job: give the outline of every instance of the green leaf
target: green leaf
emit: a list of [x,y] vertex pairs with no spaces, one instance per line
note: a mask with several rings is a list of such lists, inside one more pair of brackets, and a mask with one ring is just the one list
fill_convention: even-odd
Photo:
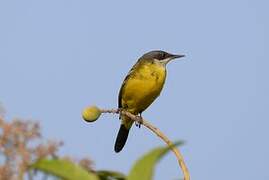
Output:
[[126,180],[126,176],[122,173],[114,171],[100,170],[101,171],[96,171],[96,172],[98,175],[100,179],[101,180],[109,180],[107,179],[112,180]]
[[[127,179],[130,180],[152,180],[155,166],[160,159],[170,150],[170,147],[167,146],[163,147],[155,148],[148,153],[143,156],[139,159],[137,161],[133,166],[129,174]],[[182,145],[183,143],[183,141],[179,141],[175,143],[174,142],[174,146]]]
[[85,170],[81,167],[77,165],[72,162],[67,160],[57,159],[42,159],[31,165],[31,168],[39,170],[49,174],[51,174],[60,178],[67,180],[99,180],[98,176]]

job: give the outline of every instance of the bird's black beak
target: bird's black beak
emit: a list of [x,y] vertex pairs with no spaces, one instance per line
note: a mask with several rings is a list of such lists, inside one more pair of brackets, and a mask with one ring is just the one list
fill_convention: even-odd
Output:
[[185,57],[185,55],[181,55],[169,54],[168,57],[160,61],[161,62],[166,65],[167,64],[171,61],[178,58]]
[[171,55],[171,59],[177,59],[178,58],[185,57],[185,55]]

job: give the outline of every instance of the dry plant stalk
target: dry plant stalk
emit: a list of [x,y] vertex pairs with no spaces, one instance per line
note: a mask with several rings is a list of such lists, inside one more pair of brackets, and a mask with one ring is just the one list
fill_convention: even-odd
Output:
[[175,155],[178,161],[178,163],[183,173],[184,179],[185,180],[190,180],[190,175],[187,167],[184,161],[184,159],[178,148],[177,148],[173,145],[172,141],[170,141],[168,137],[157,128],[153,125],[144,119],[139,116],[134,115],[127,111],[122,110],[118,109],[114,109],[108,110],[102,109],[101,112],[104,113],[123,114],[127,116],[136,122],[143,125],[149,129],[159,137],[168,145]]
[[[9,122],[5,121],[3,117],[0,117],[0,157],[3,162],[1,160],[0,167],[0,180],[23,180],[26,174],[28,174],[28,179],[35,179],[32,177],[36,175],[36,173],[29,169],[30,165],[40,159],[45,158],[53,158],[58,157],[56,153],[62,144],[61,142],[49,141],[43,141],[40,130],[39,124],[35,122],[18,120],[14,120]],[[82,167],[89,171],[93,170],[92,169],[92,161],[87,158],[85,158],[78,161],[73,160],[72,162],[76,162]]]

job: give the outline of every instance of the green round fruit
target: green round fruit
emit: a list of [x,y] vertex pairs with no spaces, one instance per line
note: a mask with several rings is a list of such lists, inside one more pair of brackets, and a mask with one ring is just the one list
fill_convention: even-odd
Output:
[[93,122],[95,121],[100,117],[101,113],[100,109],[98,107],[94,106],[89,106],[91,107],[87,107],[83,110],[82,115],[83,119],[87,122]]

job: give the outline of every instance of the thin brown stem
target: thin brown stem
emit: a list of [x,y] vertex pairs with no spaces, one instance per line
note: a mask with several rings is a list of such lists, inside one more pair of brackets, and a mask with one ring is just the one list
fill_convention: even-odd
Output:
[[116,109],[113,109],[109,110],[101,110],[102,113],[108,113],[119,114],[119,113],[123,114],[127,116],[134,121],[138,123],[140,123],[149,129],[164,141],[171,149],[175,155],[178,161],[178,163],[181,168],[182,172],[183,172],[184,180],[190,180],[190,175],[187,167],[184,161],[184,159],[178,148],[177,148],[173,145],[172,141],[170,141],[168,137],[157,128],[153,125],[144,119],[143,119],[140,117],[132,114],[127,111]]

